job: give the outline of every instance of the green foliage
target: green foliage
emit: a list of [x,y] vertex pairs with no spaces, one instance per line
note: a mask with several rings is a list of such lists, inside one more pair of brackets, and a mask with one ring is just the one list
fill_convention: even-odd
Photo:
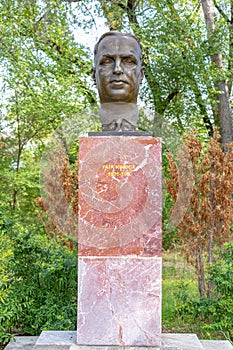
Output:
[[[193,268],[186,263],[184,256],[182,256],[176,248],[172,250],[163,252],[163,283],[162,290],[163,288],[162,303],[162,324],[164,333],[172,333],[176,332],[181,333],[198,333],[204,340],[204,333],[200,328],[200,324],[194,321],[185,315],[184,317],[179,316],[175,311],[176,305],[179,304],[179,300],[177,296],[180,292],[181,286],[185,286],[184,291],[185,293],[193,298],[198,295],[198,289]],[[216,338],[216,334],[213,334],[212,340]]]
[[[91,91],[90,75],[92,63],[86,50],[76,42],[70,31],[72,8],[68,2],[63,2],[59,4],[55,1],[4,1],[0,5],[0,59],[1,80],[0,84],[2,101],[0,112],[1,116],[0,125],[0,154],[2,161],[0,166],[1,180],[1,187],[0,202],[7,204],[13,211],[20,210],[25,213],[35,211],[34,199],[39,195],[39,170],[38,163],[44,146],[47,142],[48,138],[61,123],[65,119],[74,115],[91,105],[95,104],[95,93]],[[84,117],[79,113],[81,126]]]
[[232,297],[233,293],[233,243],[226,243],[222,248],[218,248],[216,261],[209,269],[209,280],[215,287],[215,295],[220,298],[223,295],[227,297]]
[[[89,1],[21,0],[2,0],[0,6],[0,69],[1,73],[0,130],[0,145],[1,151],[0,174],[1,180],[0,209],[0,341],[6,342],[11,336],[12,331],[21,331],[36,334],[42,329],[75,329],[76,307],[76,264],[77,252],[68,250],[59,237],[50,239],[37,221],[38,210],[33,199],[39,196],[39,161],[49,137],[66,118],[76,115],[80,126],[80,131],[90,129],[84,110],[96,104],[96,96],[90,79],[92,62],[87,48],[78,43],[81,27],[88,31],[97,18],[103,20],[104,16],[111,28],[134,32],[142,42],[144,53],[144,63],[147,82],[143,85],[141,97],[146,106],[169,120],[180,133],[195,126],[205,139],[207,134],[206,126],[219,122],[214,119],[217,102],[215,81],[227,78],[231,90],[232,50],[229,39],[232,35],[232,19],[227,20],[220,12],[216,17],[217,31],[211,46],[207,39],[204,17],[196,2],[184,0],[175,2],[139,1]],[[214,265],[209,280],[216,287],[213,301],[199,301],[199,305],[190,304],[192,314],[197,310],[211,319],[210,310],[228,310],[231,305],[230,296],[232,294],[230,268],[223,257],[223,266]],[[222,51],[224,68],[220,70],[211,63],[210,56],[217,48]],[[176,231],[164,231],[164,249],[169,248],[177,243]],[[154,130],[154,120],[140,114],[139,131]],[[171,202],[170,197],[165,197],[163,220],[165,227],[169,221]],[[230,323],[227,314],[212,324],[217,328],[227,329],[224,323]],[[232,4],[220,1],[219,8],[230,16]],[[70,161],[76,156],[77,145],[69,151]],[[95,12],[94,18],[85,14],[93,7]],[[188,297],[184,292],[182,298],[188,303]]]
[[178,294],[178,303],[176,309],[177,314],[183,317],[191,316],[195,322],[204,322],[203,329],[207,331],[212,331],[214,330],[220,332],[226,339],[233,340],[233,302],[232,298],[233,290],[233,243],[228,243],[217,249],[216,256],[216,261],[209,269],[209,276],[208,281],[211,285],[213,290],[211,298],[204,297],[199,299],[195,299],[187,292],[187,285],[184,284],[180,285],[180,291]]
[[7,287],[11,274],[9,270],[10,259],[11,259],[13,254],[11,249],[9,240],[5,237],[7,231],[12,227],[12,223],[7,214],[5,209],[1,207],[0,212],[0,228],[1,226],[0,235],[0,342],[6,343],[11,338],[11,334],[8,326],[10,322],[9,319],[14,317],[13,312],[5,310],[7,312],[3,314],[3,310],[2,306],[8,293],[8,289]]
[[1,234],[0,238],[4,245],[1,252],[5,253],[1,255],[0,266],[0,342],[4,342],[8,341],[12,332],[25,332],[31,334],[37,334],[42,330],[46,330],[50,329],[57,330],[66,330],[75,329],[76,325],[77,299],[77,249],[69,250],[63,243],[65,241],[60,239],[52,240],[38,224],[26,227],[14,222],[8,223],[2,215],[1,220]]
[[[32,138],[40,138],[46,136],[58,126],[65,116],[70,116],[89,102],[94,102],[95,98],[90,91],[87,77],[91,70],[91,62],[86,52],[80,45],[76,44],[73,37],[69,32],[69,23],[68,18],[71,10],[70,5],[62,3],[59,5],[55,2],[20,1],[17,4],[13,1],[2,2],[0,23],[1,31],[0,37],[3,43],[3,49],[0,54],[5,63],[2,77],[4,82],[5,102],[7,110],[6,119],[16,133],[20,130],[21,140],[25,143]],[[14,123],[17,118],[17,124]],[[19,127],[15,128],[18,123]]]

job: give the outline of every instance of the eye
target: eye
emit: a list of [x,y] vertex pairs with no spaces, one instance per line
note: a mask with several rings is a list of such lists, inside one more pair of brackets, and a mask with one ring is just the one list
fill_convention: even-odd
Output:
[[110,57],[105,57],[100,60],[100,65],[108,65],[113,63],[113,59]]
[[130,65],[136,65],[137,64],[137,60],[133,57],[125,57],[123,60],[124,63]]

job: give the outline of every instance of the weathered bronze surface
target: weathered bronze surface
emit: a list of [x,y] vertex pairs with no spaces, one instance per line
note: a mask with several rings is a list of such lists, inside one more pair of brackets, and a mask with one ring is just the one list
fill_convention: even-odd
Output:
[[102,35],[95,47],[94,58],[95,67],[93,69],[93,77],[97,87],[101,103],[99,113],[103,131],[135,131],[138,117],[137,99],[140,85],[143,78],[142,57],[142,51],[141,46],[138,40],[135,36],[115,31],[111,31]]

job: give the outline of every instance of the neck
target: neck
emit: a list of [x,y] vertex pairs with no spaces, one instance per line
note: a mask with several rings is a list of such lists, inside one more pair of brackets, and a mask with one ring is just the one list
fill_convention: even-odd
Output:
[[111,130],[120,131],[136,131],[136,126],[138,115],[138,108],[136,103],[115,102],[110,103],[102,103],[100,106],[99,115],[101,120],[102,126],[103,131],[113,131]]

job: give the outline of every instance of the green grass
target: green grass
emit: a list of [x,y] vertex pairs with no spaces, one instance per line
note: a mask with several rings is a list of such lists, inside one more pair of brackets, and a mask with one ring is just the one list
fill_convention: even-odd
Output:
[[180,291],[180,286],[185,283],[191,295],[197,295],[198,291],[197,288],[196,277],[192,268],[193,267],[188,266],[183,257],[177,252],[174,251],[169,253],[165,252],[163,254],[163,280],[162,287],[163,285],[162,298],[162,308],[163,332],[177,331],[175,332],[181,331],[185,325],[179,319],[179,325],[177,322],[177,315],[175,315],[175,310],[177,303],[177,295]]
[[191,316],[181,317],[175,311],[179,299],[177,296],[181,291],[181,286],[184,286],[183,290],[188,293],[192,297],[197,297],[199,296],[196,276],[193,267],[187,264],[183,256],[179,252],[173,251],[171,252],[163,252],[163,276],[162,307],[162,317],[163,333],[196,333],[200,339],[225,339],[224,335],[219,332],[206,330],[204,322],[198,322],[193,320]]

